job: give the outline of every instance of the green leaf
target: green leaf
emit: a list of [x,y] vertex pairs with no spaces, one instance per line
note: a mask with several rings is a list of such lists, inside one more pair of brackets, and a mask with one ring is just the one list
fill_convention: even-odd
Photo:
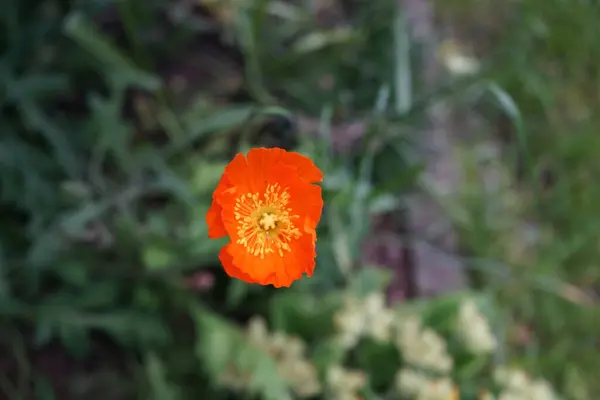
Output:
[[193,167],[194,171],[190,180],[190,186],[194,193],[199,196],[210,196],[215,189],[218,182],[223,174],[226,164],[225,162],[210,162],[199,160],[195,160],[193,163]]
[[409,32],[409,23],[402,7],[397,7],[393,25],[394,41],[394,84],[395,106],[395,111],[400,114],[407,113],[413,105],[414,90],[413,86],[414,76],[411,66],[411,40]]
[[242,374],[250,379],[246,383],[251,393],[258,395],[266,400],[292,400],[288,385],[280,375],[274,362],[266,353],[250,344],[242,333],[221,318],[197,306],[192,313],[196,326],[197,337],[196,344],[196,355],[206,368],[212,379],[216,382],[229,366],[237,366]]
[[41,348],[47,345],[53,338],[54,331],[51,323],[46,319],[42,318],[37,321],[35,328],[34,342],[35,348]]
[[206,213],[208,210],[208,205],[199,203],[193,208],[190,220],[191,225],[189,229],[189,238],[188,245],[190,249],[190,254],[195,260],[210,263],[215,263],[218,259],[218,254],[221,248],[226,245],[228,240],[227,238],[213,239],[208,239],[208,227],[206,223]]
[[65,238],[55,229],[51,228],[35,237],[27,254],[27,264],[36,269],[42,269],[51,265],[56,262],[60,254],[64,251],[66,244]]
[[56,400],[57,398],[52,384],[49,379],[42,375],[36,374],[34,377],[34,382],[35,400]]
[[82,327],[70,325],[59,325],[58,327],[60,339],[62,343],[72,356],[79,358],[83,358],[89,353],[90,347],[90,343],[87,330]]
[[94,93],[88,95],[88,102],[91,112],[91,117],[88,124],[90,130],[97,139],[96,145],[94,149],[94,164],[101,165],[107,153],[114,155],[123,169],[130,170],[134,168],[134,159],[131,154],[132,149],[130,145],[132,136],[134,132],[132,123],[121,118],[125,94],[124,87],[114,89],[109,98],[102,97]]
[[565,377],[565,391],[567,395],[571,398],[575,400],[591,400],[592,396],[588,387],[587,389],[583,372],[577,367],[570,363],[565,369],[564,375]]
[[434,327],[437,331],[450,334],[453,329],[455,320],[462,302],[468,299],[472,300],[477,304],[479,311],[490,321],[494,321],[497,317],[497,313],[492,298],[489,293],[466,290],[435,298],[415,302],[413,305],[415,311],[417,310],[425,324]]
[[21,112],[24,123],[33,130],[37,130],[44,137],[51,147],[56,161],[62,167],[63,171],[72,178],[78,178],[81,174],[82,165],[76,154],[72,144],[68,139],[70,135],[56,124],[30,99],[19,98],[19,111]]
[[172,266],[177,257],[172,250],[164,247],[157,244],[150,244],[145,246],[142,250],[142,261],[146,269],[153,271],[164,269]]
[[390,194],[382,194],[377,196],[373,196],[369,201],[368,210],[369,215],[379,215],[391,212],[399,209],[401,201],[397,196]]
[[63,280],[68,284],[77,287],[85,287],[85,285],[89,283],[88,279],[89,275],[88,276],[89,271],[85,262],[78,260],[69,260],[61,263],[60,271],[60,275]]
[[346,27],[342,27],[326,31],[316,32],[311,32],[299,39],[293,44],[292,51],[298,53],[310,53],[319,51],[327,47],[347,43],[354,40],[357,35],[355,31]]
[[248,121],[257,110],[255,105],[239,106],[229,107],[215,111],[211,111],[208,115],[205,113],[199,114],[195,109],[183,116],[183,122],[188,131],[188,142],[190,143],[203,137],[208,134],[228,130],[238,126]]
[[363,298],[372,293],[383,291],[389,283],[392,274],[387,270],[374,267],[365,267],[360,269],[352,279],[350,285],[350,292],[358,298]]
[[336,340],[329,339],[318,343],[313,352],[312,361],[322,377],[325,375],[330,366],[343,364],[346,355],[346,351],[343,346],[340,346]]
[[165,321],[158,316],[154,314],[132,310],[116,310],[108,315],[100,315],[88,321],[92,323],[94,328],[103,330],[112,336],[121,343],[128,346],[133,346],[137,348],[146,348],[159,345],[163,345],[168,342],[170,333],[165,329]]
[[174,140],[165,151],[166,156],[171,156],[189,148],[196,142],[201,140],[212,134],[227,131],[237,127],[249,121],[256,111],[256,107],[251,105],[224,108],[220,110],[199,110],[194,107],[182,116],[183,124],[187,133],[185,137]]
[[390,193],[395,194],[405,192],[413,187],[419,175],[423,171],[424,165],[418,162],[408,162],[406,153],[408,149],[407,145],[402,146],[401,142],[391,139],[389,143],[385,144],[375,155],[373,163],[373,181],[376,189],[373,194]]
[[7,99],[14,101],[30,100],[42,100],[47,97],[54,97],[58,93],[65,93],[69,88],[69,79],[67,75],[61,74],[48,74],[31,73],[18,77],[10,76],[10,79],[5,80],[6,86],[6,93]]
[[88,223],[102,216],[105,212],[109,210],[113,204],[111,200],[102,200],[97,202],[90,202],[83,205],[78,209],[61,216],[61,227],[69,236],[78,237],[84,234]]
[[525,170],[533,173],[536,170],[532,160],[532,155],[528,147],[527,129],[520,110],[512,96],[498,84],[492,82],[487,84],[487,89],[499,107],[511,121],[513,123],[516,133],[517,144],[520,148],[522,156],[526,165],[526,169]]
[[313,293],[319,293],[328,292],[337,288],[344,282],[344,277],[337,266],[333,248],[331,238],[323,235],[317,240],[316,247],[317,257],[315,270],[313,276],[308,279],[303,279],[293,284],[301,290],[304,289]]
[[234,280],[229,287],[227,293],[227,298],[226,302],[228,307],[233,308],[238,307],[249,292],[252,287],[251,285],[245,282],[238,280]]
[[328,296],[316,297],[305,293],[291,292],[277,296],[271,300],[270,313],[273,328],[277,331],[282,331],[301,336],[307,341],[316,340],[329,336],[333,331],[333,315],[339,307],[341,300],[338,292]]
[[151,91],[157,90],[161,86],[161,82],[158,78],[135,67],[132,62],[119,52],[101,32],[96,29],[93,25],[85,16],[78,12],[74,12],[65,18],[64,31],[66,35],[76,41],[77,43],[94,56],[103,68],[99,69],[114,86],[118,88],[123,88],[129,85],[136,86]]
[[144,361],[147,379],[148,384],[149,383],[152,395],[152,399],[157,400],[172,400],[179,399],[177,391],[173,385],[168,381],[165,367],[158,356],[154,352],[149,352],[146,356]]
[[394,345],[389,343],[376,342],[368,339],[363,339],[355,351],[357,364],[363,370],[370,376],[370,382],[373,387],[379,390],[389,386],[393,381],[396,373],[400,366],[400,357],[398,352]]

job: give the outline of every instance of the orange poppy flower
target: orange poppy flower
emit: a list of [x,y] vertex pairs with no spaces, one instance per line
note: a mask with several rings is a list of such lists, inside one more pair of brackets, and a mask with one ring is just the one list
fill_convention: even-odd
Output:
[[228,164],[213,194],[212,204],[206,216],[209,239],[229,236],[230,242],[221,249],[219,258],[227,274],[246,282],[279,287],[288,287],[305,273],[311,277],[315,266],[316,227],[320,219],[323,205],[320,186],[313,184],[322,180],[322,173],[310,159],[297,153],[275,148],[257,148],[249,151],[246,158],[240,153]]

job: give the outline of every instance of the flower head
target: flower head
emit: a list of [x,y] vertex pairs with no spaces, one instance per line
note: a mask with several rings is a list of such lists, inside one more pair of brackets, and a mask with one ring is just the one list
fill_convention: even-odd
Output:
[[458,391],[456,387],[450,379],[446,377],[430,381],[423,387],[419,391],[418,395],[417,400],[451,400],[456,399],[458,395]]
[[413,396],[417,394],[427,385],[428,381],[428,377],[425,375],[415,370],[407,368],[404,368],[397,372],[395,385],[402,395]]
[[329,368],[326,375],[326,380],[329,391],[329,397],[338,400],[357,400],[360,398],[358,393],[367,383],[367,376],[363,371],[355,370],[350,370],[338,365],[334,365]]
[[355,346],[359,341],[363,335],[373,338],[381,342],[388,341],[390,337],[393,320],[393,313],[390,309],[385,307],[385,299],[382,293],[372,293],[362,300],[352,297],[345,298],[345,306],[334,315],[334,322],[338,331],[338,338],[340,342],[346,349]]
[[417,371],[410,369],[402,369],[396,373],[396,388],[402,397],[407,397],[414,398],[418,400],[458,400],[460,395],[457,387],[448,377],[433,379]]
[[524,371],[517,369],[504,367],[500,367],[494,371],[494,381],[501,386],[503,389],[497,400],[518,400],[522,399],[543,400],[553,400],[557,398],[553,388],[548,382],[542,379],[532,380]]
[[511,390],[516,391],[520,391],[524,390],[530,386],[530,379],[528,375],[523,371],[518,369],[505,367],[498,367],[493,374],[495,382],[500,385]]
[[257,148],[249,151],[247,157],[239,153],[228,165],[213,195],[212,204],[206,216],[210,238],[229,237],[230,242],[221,249],[219,259],[228,275],[250,283],[289,287],[294,280],[301,278],[304,272],[311,277],[315,264],[316,227],[319,221],[323,205],[320,186],[313,184],[322,180],[322,173],[309,158],[277,148]]
[[458,317],[456,323],[456,330],[468,350],[475,354],[483,354],[492,353],[497,347],[497,340],[494,335],[486,318],[479,310],[476,304],[472,299],[468,299],[461,304]]
[[[251,345],[265,354],[275,363],[279,377],[285,381],[299,398],[314,397],[322,391],[316,367],[304,356],[305,344],[300,338],[288,335],[282,332],[269,332],[265,321],[262,317],[254,316],[250,320],[246,329],[246,337]],[[239,364],[233,363],[220,375],[220,382],[227,387],[236,391],[252,392],[253,378],[253,373],[244,370]]]
[[539,379],[532,382],[528,389],[528,393],[531,398],[537,400],[553,400],[557,398],[554,391],[550,384],[544,380]]
[[423,327],[419,318],[414,316],[409,316],[401,321],[397,321],[397,329],[396,346],[401,352],[404,359],[409,365],[434,371],[446,373],[452,369],[453,365],[453,360],[450,356],[447,350],[446,343],[443,338],[430,328]]

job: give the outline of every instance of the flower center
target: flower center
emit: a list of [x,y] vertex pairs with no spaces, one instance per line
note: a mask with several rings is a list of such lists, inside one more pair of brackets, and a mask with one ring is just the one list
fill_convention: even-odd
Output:
[[237,243],[243,245],[249,253],[264,259],[265,255],[276,252],[279,256],[283,257],[285,251],[291,251],[290,242],[300,237],[301,233],[292,221],[300,217],[289,213],[294,210],[287,207],[290,197],[287,188],[283,188],[278,184],[268,185],[262,196],[257,193],[248,193],[237,198],[234,208],[234,215],[238,225],[238,236]]
[[275,228],[279,219],[277,215],[273,213],[263,213],[258,223],[263,230],[271,230]]

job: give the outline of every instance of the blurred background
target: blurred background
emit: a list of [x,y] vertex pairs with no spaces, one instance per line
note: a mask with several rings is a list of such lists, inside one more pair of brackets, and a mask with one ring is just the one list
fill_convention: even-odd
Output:
[[[598,305],[600,245],[600,160],[600,46],[600,3],[588,0],[2,0],[0,76],[0,399],[92,399],[104,400],[251,399],[264,400],[494,400],[599,399],[600,319]],[[324,173],[324,213],[319,226],[315,275],[281,289],[246,284],[226,277],[216,257],[224,241],[208,239],[204,216],[225,164],[237,153],[259,146],[293,149],[311,157]]]

